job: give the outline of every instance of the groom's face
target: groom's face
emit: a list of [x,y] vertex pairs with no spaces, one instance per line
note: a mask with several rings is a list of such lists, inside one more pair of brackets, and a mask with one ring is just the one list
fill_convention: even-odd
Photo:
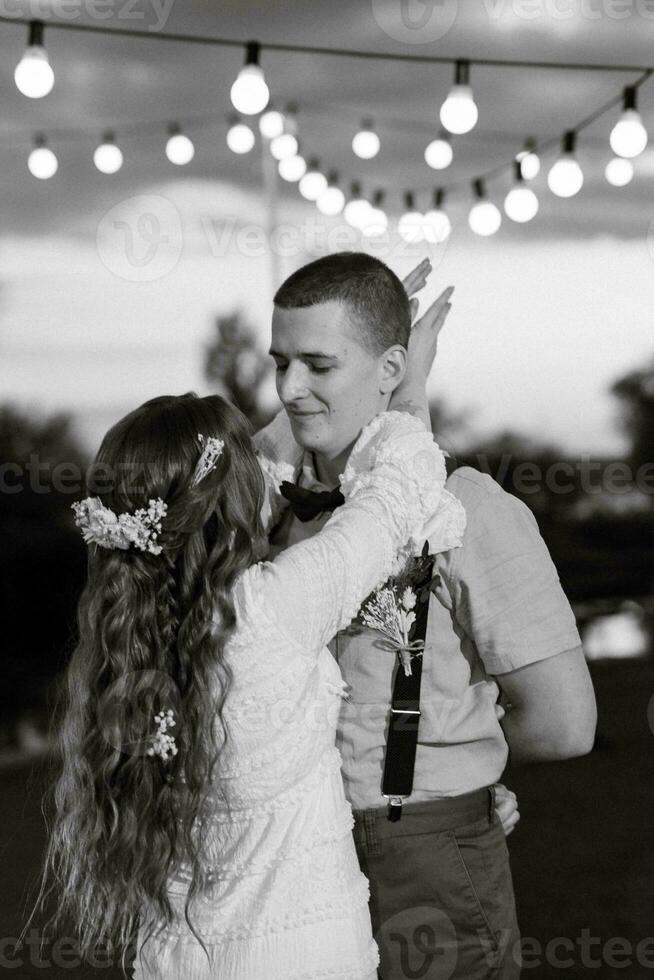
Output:
[[292,309],[273,308],[271,356],[275,359],[277,392],[289,416],[294,437],[299,446],[333,460],[352,445],[365,425],[379,412],[387,408],[389,393],[383,391],[384,357],[376,357],[362,345],[356,323],[352,323],[347,305],[340,301],[331,301],[309,307]]

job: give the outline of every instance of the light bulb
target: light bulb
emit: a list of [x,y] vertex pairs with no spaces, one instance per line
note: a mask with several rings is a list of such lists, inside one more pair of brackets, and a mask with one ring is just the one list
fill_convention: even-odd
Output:
[[432,244],[440,244],[448,238],[451,232],[451,222],[442,207],[444,197],[444,193],[440,188],[435,192],[434,199],[434,207],[425,214],[423,220],[423,229],[425,239]]
[[539,206],[538,198],[532,189],[525,186],[514,186],[508,193],[504,202],[504,208],[505,212],[510,219],[519,223],[524,223],[532,219],[537,213]]
[[531,180],[535,178],[540,171],[540,159],[536,151],[536,141],[530,138],[525,142],[525,148],[516,155],[516,159],[520,164],[522,177],[526,180]]
[[195,150],[194,145],[190,138],[180,132],[178,126],[171,126],[169,129],[169,136],[166,146],[166,155],[170,162],[176,165],[181,166],[188,164],[194,157]]
[[28,167],[32,175],[37,178],[43,180],[51,178],[56,172],[58,168],[58,161],[56,156],[53,151],[46,146],[43,139],[37,138],[35,147],[31,152],[28,158]]
[[386,232],[388,225],[388,217],[380,205],[383,199],[383,194],[378,191],[373,200],[373,204],[368,209],[363,223],[361,227],[362,234],[368,237],[374,238],[382,235]]
[[361,230],[371,206],[369,202],[361,196],[361,189],[358,182],[353,182],[351,188],[351,198],[346,204],[344,208],[344,216],[346,221],[353,227]]
[[259,128],[262,135],[267,139],[271,140],[280,135],[284,132],[284,117],[282,113],[277,110],[269,109],[259,118]]
[[621,117],[612,130],[610,136],[610,147],[616,155],[626,158],[633,158],[643,153],[648,141],[648,135],[639,113],[634,109],[627,109],[622,113]]
[[582,187],[584,178],[582,170],[574,156],[575,142],[575,131],[568,131],[563,138],[563,153],[548,172],[547,180],[550,190],[559,197],[566,198],[574,196]]
[[405,195],[405,210],[398,222],[398,233],[407,243],[416,243],[424,240],[423,215],[415,209],[413,194],[408,191]]
[[327,216],[334,216],[340,213],[343,209],[345,202],[345,196],[341,190],[336,185],[337,178],[335,174],[331,174],[326,188],[318,198],[316,202],[316,206],[321,213]]
[[453,151],[450,142],[440,137],[429,143],[424,152],[425,162],[433,169],[440,170],[448,167],[452,161],[453,157]]
[[254,133],[247,124],[237,121],[233,121],[227,133],[226,139],[228,147],[235,153],[240,154],[244,154],[252,150],[255,143],[255,137]]
[[50,93],[54,85],[55,77],[49,62],[48,54],[43,46],[43,23],[39,21],[32,21],[29,26],[28,46],[14,72],[14,79],[17,87],[22,94],[30,98],[42,98]]
[[302,156],[298,155],[291,157],[286,157],[279,161],[278,166],[278,172],[283,179],[289,182],[296,182],[300,180],[306,172],[307,164]]
[[633,165],[629,159],[625,159],[621,157],[617,157],[609,161],[605,169],[605,176],[608,182],[612,185],[618,187],[626,186],[632,180],[634,173]]
[[309,163],[308,170],[301,179],[299,185],[299,190],[302,196],[307,200],[315,202],[327,187],[327,179],[319,170],[318,162],[314,157]]
[[114,138],[112,133],[106,132],[103,137],[103,141],[96,149],[93,156],[94,164],[99,171],[105,174],[114,174],[123,166],[123,155],[120,149],[115,143]]
[[246,62],[231,88],[231,101],[237,111],[245,115],[252,115],[262,112],[268,104],[269,98],[269,90],[259,63],[260,45],[256,42],[248,42],[246,49]]
[[270,151],[273,157],[279,161],[285,158],[297,155],[298,151],[298,142],[296,137],[290,133],[283,133],[273,139],[270,144]]
[[469,82],[469,63],[465,61],[457,61],[455,68],[455,82],[440,110],[440,119],[443,126],[450,132],[454,134],[463,134],[469,132],[475,125],[478,119],[478,111]]
[[478,179],[472,182],[477,200],[471,209],[468,218],[469,225],[473,232],[484,237],[490,236],[497,232],[501,225],[502,220],[501,213],[495,204],[486,199],[485,189],[483,180]]
[[355,155],[362,159],[372,159],[377,155],[380,149],[380,140],[373,128],[371,120],[367,119],[362,122],[360,130],[354,136],[352,142],[352,148]]

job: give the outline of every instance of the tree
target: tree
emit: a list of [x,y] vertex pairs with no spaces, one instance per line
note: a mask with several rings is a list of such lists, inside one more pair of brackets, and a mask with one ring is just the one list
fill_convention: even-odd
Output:
[[621,400],[623,412],[622,427],[631,440],[630,461],[635,468],[654,462],[654,359],[648,366],[631,372],[616,381],[610,390]]
[[206,349],[205,364],[205,375],[210,382],[217,384],[222,395],[238,407],[251,421],[255,430],[269,422],[273,412],[265,405],[262,397],[273,376],[273,365],[268,355],[262,351],[253,328],[243,320],[238,312],[225,317],[217,317],[215,321],[216,337]]

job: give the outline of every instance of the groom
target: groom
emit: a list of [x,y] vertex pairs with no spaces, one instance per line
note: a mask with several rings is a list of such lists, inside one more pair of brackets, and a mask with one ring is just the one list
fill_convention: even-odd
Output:
[[[435,586],[429,598],[413,787],[399,821],[391,822],[381,788],[396,658],[377,644],[378,634],[356,622],[329,644],[351,692],[340,714],[338,733],[345,792],[353,807],[355,840],[361,866],[370,883],[372,927],[380,947],[382,980],[402,980],[410,976],[509,980],[520,975],[519,935],[506,842],[495,812],[492,785],[501,778],[510,751],[512,762],[567,758],[591,751],[595,725],[595,702],[574,618],[531,511],[487,476],[465,465],[451,474],[445,486],[463,503],[468,521],[462,546],[435,558]],[[362,253],[337,253],[314,261],[291,275],[275,294],[271,351],[277,367],[277,386],[295,441],[303,451],[295,482],[303,489],[329,495],[293,503],[270,538],[273,552],[315,534],[338,504],[338,480],[361,429],[378,413],[409,399],[426,411],[425,386],[435,352],[435,335],[447,312],[445,295],[411,331],[411,306],[402,282],[379,260]],[[256,437],[267,455],[284,456],[279,418]],[[497,709],[500,694],[507,710]]]

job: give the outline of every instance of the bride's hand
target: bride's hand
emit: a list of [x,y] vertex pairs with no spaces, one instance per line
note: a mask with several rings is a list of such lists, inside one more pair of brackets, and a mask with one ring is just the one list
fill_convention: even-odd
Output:
[[502,784],[499,783],[494,785],[495,793],[495,811],[502,824],[502,826],[505,836],[508,836],[514,829],[520,819],[517,798],[515,794]]
[[425,286],[428,278],[432,270],[430,259],[426,257],[402,280],[402,284],[409,298],[411,298]]
[[418,309],[418,302],[415,298],[411,300],[412,327],[409,339],[406,376],[404,381],[410,386],[424,386],[431,371],[437,352],[438,337],[452,305],[449,301],[454,290],[454,286],[448,286],[440,295],[419,320],[413,323]]

